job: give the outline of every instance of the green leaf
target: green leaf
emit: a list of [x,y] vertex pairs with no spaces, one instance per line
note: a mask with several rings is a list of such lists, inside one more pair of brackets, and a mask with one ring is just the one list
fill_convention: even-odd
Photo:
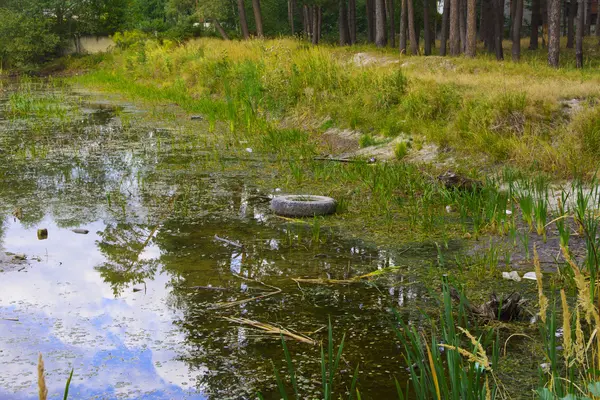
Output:
[[588,385],[588,389],[590,393],[594,396],[600,396],[600,382],[596,382],[592,383],[589,383]]
[[543,388],[537,390],[539,400],[555,400],[555,398],[554,396],[548,388]]

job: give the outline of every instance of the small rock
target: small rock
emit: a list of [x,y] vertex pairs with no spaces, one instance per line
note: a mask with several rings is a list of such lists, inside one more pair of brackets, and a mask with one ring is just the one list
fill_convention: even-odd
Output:
[[516,282],[520,282],[521,281],[521,277],[519,275],[517,271],[513,271],[509,272],[502,272],[502,276],[503,278],[508,280],[512,280]]
[[535,281],[537,280],[536,273],[534,272],[527,272],[527,273],[523,275],[523,279],[533,280]]
[[78,229],[74,229],[71,231],[77,234],[81,234],[85,235],[89,233],[89,231],[85,229],[81,229],[77,228]]
[[200,121],[204,120],[204,117],[200,115],[193,115],[189,118],[192,120],[200,120]]

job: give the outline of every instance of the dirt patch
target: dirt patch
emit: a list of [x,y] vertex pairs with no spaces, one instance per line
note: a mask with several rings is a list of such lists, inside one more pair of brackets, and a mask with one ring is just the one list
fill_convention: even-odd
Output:
[[562,107],[564,113],[571,118],[580,112],[583,108],[583,104],[585,100],[576,98],[571,99],[566,99],[559,102]]
[[23,254],[15,254],[6,252],[0,249],[0,273],[5,272],[19,271],[25,269],[29,265],[27,261],[27,257]]
[[391,57],[371,54],[362,52],[364,53],[358,53],[353,56],[351,62],[357,66],[364,67],[374,65],[378,65],[385,66],[395,64],[399,64],[400,61]]
[[359,150],[359,140],[362,135],[360,131],[348,129],[343,130],[336,128],[330,128],[320,136],[320,140],[324,147],[328,149],[329,153],[332,155],[346,154],[347,153],[351,154]]

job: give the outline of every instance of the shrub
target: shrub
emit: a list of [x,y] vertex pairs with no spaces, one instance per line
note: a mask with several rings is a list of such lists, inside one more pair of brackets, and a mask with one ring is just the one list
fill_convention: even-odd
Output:
[[595,107],[585,112],[581,112],[575,119],[572,124],[573,125],[573,129],[580,141],[582,150],[589,155],[597,158],[600,153],[600,107]]
[[409,145],[407,142],[403,141],[399,142],[396,146],[394,152],[396,159],[401,160],[405,158],[408,153]]

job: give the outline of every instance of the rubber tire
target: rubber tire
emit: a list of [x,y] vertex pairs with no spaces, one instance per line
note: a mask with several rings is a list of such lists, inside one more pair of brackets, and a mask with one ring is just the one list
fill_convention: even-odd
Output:
[[[332,198],[323,196],[303,195],[281,195],[273,198],[271,202],[271,208],[274,213],[278,215],[290,217],[309,217],[327,215],[335,213],[337,205],[335,200]],[[310,201],[302,200],[302,198],[310,198]]]

